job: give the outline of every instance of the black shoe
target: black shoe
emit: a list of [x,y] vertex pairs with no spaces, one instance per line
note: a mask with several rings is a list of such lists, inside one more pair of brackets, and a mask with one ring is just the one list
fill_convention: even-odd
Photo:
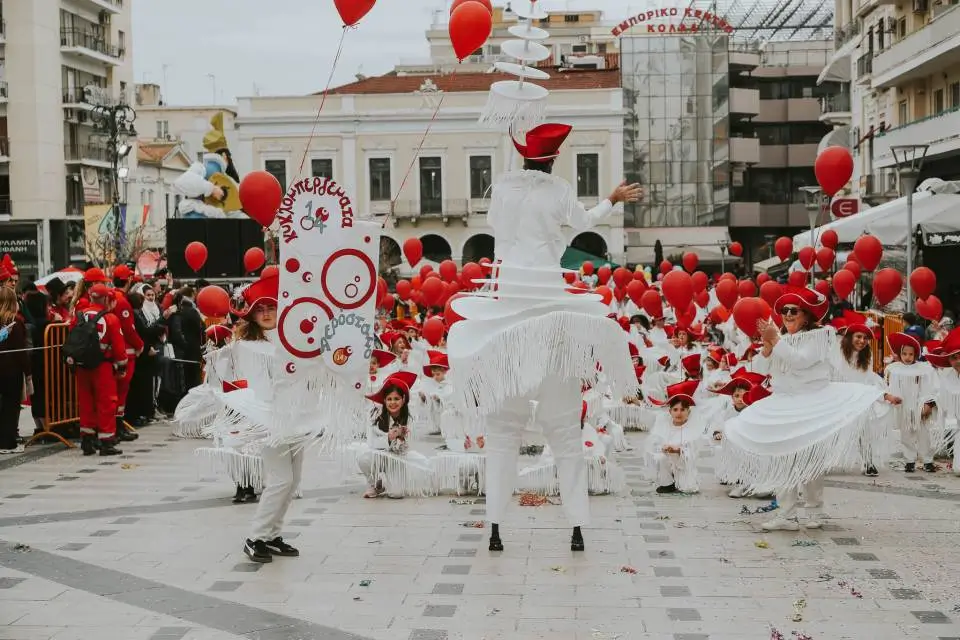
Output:
[[247,539],[244,548],[244,552],[253,562],[262,563],[268,563],[272,562],[273,558],[265,542],[260,540],[254,541]]
[[675,493],[678,491],[675,484],[671,484],[669,485],[657,487],[656,493],[661,494],[666,494]]
[[100,440],[100,456],[112,456],[121,455],[122,451],[116,448],[116,441],[112,439],[108,440]]
[[878,470],[873,466],[871,465],[866,468],[865,475],[868,477],[877,477],[878,475]]
[[252,487],[245,487],[244,490],[244,498],[245,502],[251,503],[255,503],[258,501],[258,497],[254,488]]
[[116,435],[118,440],[124,442],[131,442],[136,440],[139,438],[139,434],[129,431],[126,427],[124,420],[121,418],[116,418]]
[[297,557],[300,555],[299,550],[295,548],[283,541],[282,537],[278,537],[270,541],[264,543],[269,552],[273,555],[287,557]]
[[571,542],[571,550],[576,552],[577,551],[585,551],[585,545],[580,527],[575,527],[572,535]]
[[907,473],[914,473],[915,471],[915,463],[906,463],[904,468],[904,472]]
[[81,449],[84,456],[88,456],[96,454],[97,450],[97,441],[96,436],[87,435],[83,435],[81,441]]
[[923,467],[923,471],[930,473],[935,473],[936,471],[936,467],[934,463],[925,463]]
[[499,536],[495,537],[491,536],[488,547],[488,551],[503,551],[504,547],[502,541]]
[[235,495],[232,501],[235,504],[241,504],[245,502],[245,489],[238,485]]

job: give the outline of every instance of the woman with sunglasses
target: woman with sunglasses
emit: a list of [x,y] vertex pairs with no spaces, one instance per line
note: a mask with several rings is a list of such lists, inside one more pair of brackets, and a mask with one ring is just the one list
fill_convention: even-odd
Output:
[[762,346],[754,364],[754,371],[771,376],[773,393],[749,406],[725,424],[721,468],[755,488],[775,491],[781,505],[776,518],[762,525],[765,530],[799,531],[797,511],[802,493],[808,518],[806,527],[814,530],[823,526],[822,480],[826,474],[839,470],[863,468],[869,461],[864,459],[861,440],[875,441],[881,437],[884,424],[873,419],[873,409],[882,392],[874,386],[857,383],[834,382],[839,349],[835,330],[820,325],[829,308],[827,298],[812,289],[788,286],[773,307],[778,321],[761,321],[757,324]]

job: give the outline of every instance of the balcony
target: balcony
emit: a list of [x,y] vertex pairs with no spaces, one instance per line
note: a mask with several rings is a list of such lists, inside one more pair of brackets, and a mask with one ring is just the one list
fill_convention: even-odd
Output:
[[886,50],[876,56],[872,85],[872,89],[887,88],[900,85],[906,82],[924,77],[943,70],[960,62],[960,7],[954,5],[939,13],[929,24],[894,44]]
[[759,140],[755,138],[739,138],[733,137],[729,139],[729,158],[731,162],[742,164],[757,164],[760,160],[760,149]]
[[72,108],[81,108],[90,105],[87,101],[85,89],[76,87],[64,90],[63,95],[62,102],[65,107]]
[[77,163],[106,168],[112,168],[111,157],[109,149],[105,145],[90,143],[85,144],[73,145],[65,145],[64,150],[65,163]]
[[846,43],[851,41],[860,34],[860,22],[855,20],[839,28],[835,29],[834,37],[835,39],[835,49],[839,49]]
[[789,145],[760,145],[759,164],[764,168],[813,167],[818,151],[818,144],[791,144]]
[[105,11],[111,14],[119,14],[123,9],[124,5],[123,0],[78,0],[78,4],[88,6],[88,7],[97,11]]
[[93,59],[101,63],[111,65],[119,65],[125,55],[125,51],[109,43],[103,36],[77,29],[62,29],[61,34],[61,51],[65,54],[72,55],[82,59]]
[[9,138],[7,137],[0,137],[0,162],[5,162],[9,160],[10,153]]
[[865,84],[869,83],[873,72],[873,56],[872,52],[868,52],[857,59],[857,82],[860,84]]
[[760,114],[760,105],[759,90],[755,89],[731,88],[729,92],[729,111],[733,114],[741,114],[753,116]]
[[464,226],[466,226],[470,211],[469,200],[465,199],[444,200],[436,199],[429,199],[425,200],[401,200],[394,202],[392,214],[397,223],[406,220],[417,226],[421,220],[439,220],[447,227],[452,220],[461,220]]
[[819,120],[827,124],[836,125],[849,125],[851,122],[851,101],[850,94],[843,93],[820,98],[820,115]]
[[929,145],[926,157],[927,161],[960,153],[960,107],[890,129],[874,137],[874,149],[873,164],[875,168],[886,168],[895,166],[895,161],[890,150],[891,146],[920,143]]

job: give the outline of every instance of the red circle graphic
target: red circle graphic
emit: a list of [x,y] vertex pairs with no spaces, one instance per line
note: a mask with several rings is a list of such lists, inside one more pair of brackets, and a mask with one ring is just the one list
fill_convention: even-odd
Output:
[[[302,350],[292,345],[287,335],[286,321],[288,316],[291,311],[300,305],[313,305],[323,311],[326,315],[327,321],[332,320],[333,314],[328,305],[319,299],[303,297],[295,299],[289,306],[285,307],[278,320],[278,337],[281,343],[287,352],[296,357],[303,359],[308,359],[318,357],[322,351],[318,348],[309,350],[309,351]],[[301,323],[298,322],[293,325],[293,330],[299,332]]]
[[[321,273],[321,285],[324,293],[330,301],[337,305],[341,310],[352,310],[360,307],[371,298],[376,290],[378,281],[375,266],[368,256],[359,250],[350,248],[336,250],[325,263]],[[330,292],[327,281],[327,274],[329,269],[336,260],[345,256],[351,256],[360,259],[368,269],[370,285],[367,291],[362,294],[355,301],[343,302]]]

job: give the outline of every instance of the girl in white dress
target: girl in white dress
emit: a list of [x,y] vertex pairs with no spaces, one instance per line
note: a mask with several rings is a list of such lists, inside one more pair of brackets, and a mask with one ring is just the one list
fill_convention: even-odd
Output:
[[888,343],[897,360],[887,365],[885,372],[887,387],[885,398],[894,408],[894,418],[900,430],[902,452],[906,458],[905,473],[914,473],[919,458],[926,472],[935,472],[934,455],[938,450],[943,437],[943,430],[940,424],[936,403],[939,392],[939,381],[937,373],[928,362],[919,361],[922,345],[916,337],[902,332],[888,335]]
[[[927,355],[927,361],[937,369],[939,377],[939,395],[937,401],[937,405],[943,414],[945,429],[952,439],[953,453],[953,473],[960,476],[960,443],[957,438],[960,434],[960,328],[951,331],[944,340]],[[935,346],[928,342],[928,347]]]
[[647,461],[656,472],[657,494],[681,493],[697,493],[699,489],[699,476],[697,468],[697,454],[705,443],[706,426],[701,418],[696,415],[694,397],[700,383],[695,379],[668,386],[666,405],[669,409],[659,416],[647,444]]

